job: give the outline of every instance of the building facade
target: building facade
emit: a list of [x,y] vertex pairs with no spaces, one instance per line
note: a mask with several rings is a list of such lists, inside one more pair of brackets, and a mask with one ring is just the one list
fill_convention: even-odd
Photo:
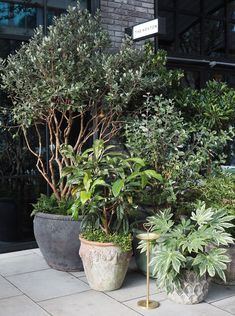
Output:
[[[109,32],[114,50],[119,48],[127,28],[152,19],[157,15],[166,19],[166,34],[158,35],[156,42],[158,47],[167,51],[168,55],[168,68],[181,68],[185,74],[184,81],[186,85],[196,88],[203,87],[208,79],[225,80],[230,86],[235,87],[235,1],[231,0],[117,0],[81,0],[81,6],[93,12],[100,9],[103,27]],[[20,142],[14,141],[7,135],[0,133],[0,213],[1,219],[6,215],[6,225],[0,226],[0,252],[16,250],[33,246],[32,219],[30,219],[31,205],[35,200],[39,193],[45,191],[45,186],[34,172],[34,162],[24,151]],[[65,11],[68,5],[74,5],[77,0],[16,0],[8,1],[0,1],[0,57],[5,58],[19,47],[23,41],[28,41],[32,35],[35,27],[43,25],[45,31],[52,22],[54,16],[58,16]],[[2,238],[1,233],[6,229],[7,225],[13,229],[6,238]],[[11,221],[7,223],[7,215],[3,212],[8,204]],[[138,45],[143,45],[140,41]]]

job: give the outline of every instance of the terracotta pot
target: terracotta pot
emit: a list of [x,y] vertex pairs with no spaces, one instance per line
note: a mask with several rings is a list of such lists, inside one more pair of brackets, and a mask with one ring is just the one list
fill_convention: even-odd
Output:
[[119,247],[112,243],[103,243],[85,240],[84,238],[80,237],[81,245],[79,253],[82,259],[85,272],[88,282],[91,288],[98,291],[111,291],[120,288],[124,280],[128,267],[132,252],[122,252]]
[[83,270],[82,262],[79,256],[80,241],[79,240],[80,227],[81,221],[75,221],[69,216],[58,215],[42,213],[36,213],[34,220],[34,232],[35,238],[44,258],[49,266],[55,269],[63,271],[79,271]]
[[209,283],[210,283],[210,279],[205,275],[201,277],[193,271],[185,271],[181,278],[181,288],[173,291],[172,293],[168,294],[168,297],[175,302],[181,304],[196,304],[201,302],[204,300],[208,293]]

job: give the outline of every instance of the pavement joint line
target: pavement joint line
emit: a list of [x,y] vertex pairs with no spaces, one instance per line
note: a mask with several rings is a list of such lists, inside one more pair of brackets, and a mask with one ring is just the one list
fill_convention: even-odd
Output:
[[224,312],[228,312],[227,313],[234,316],[235,314],[235,313],[232,313],[218,306],[214,305],[212,304],[214,303],[207,303],[210,305]]
[[38,306],[42,306],[39,304],[44,302],[58,299],[70,296],[81,294],[83,293],[92,291],[92,289],[87,289],[89,290],[79,291],[81,292],[76,292],[64,295],[51,298],[41,300],[37,301],[34,301],[40,305]]
[[[123,301],[121,302],[123,303],[125,303],[129,302],[133,300],[144,298],[146,298],[146,295],[141,295],[143,296],[140,296],[133,298]],[[157,300],[162,301],[166,300],[168,298],[158,299],[157,297]],[[161,294],[159,293],[152,293],[154,294],[150,294],[150,297],[157,294]]]
[[37,301],[36,301],[25,293],[14,284],[9,280],[4,277],[7,282],[8,282],[22,293],[24,295],[17,295],[20,296],[24,296],[26,297],[40,308],[45,311],[48,315],[52,316],[54,315],[50,313],[37,303]]
[[24,296],[24,295],[22,292],[16,295],[9,296],[5,297],[1,297],[0,300],[0,301],[6,299],[12,298],[20,296]]
[[14,276],[22,275],[26,274],[30,274],[33,273],[47,270],[51,270],[53,268],[48,267],[50,268],[45,268],[38,270],[34,270],[32,271],[19,273],[13,274],[1,275],[6,278]]
[[122,303],[124,302],[119,301],[113,297],[111,297],[108,293],[104,292],[102,292],[102,293],[118,303],[135,312],[136,313],[138,313],[138,315],[145,316],[143,314],[138,312],[134,309],[131,307],[124,304]]

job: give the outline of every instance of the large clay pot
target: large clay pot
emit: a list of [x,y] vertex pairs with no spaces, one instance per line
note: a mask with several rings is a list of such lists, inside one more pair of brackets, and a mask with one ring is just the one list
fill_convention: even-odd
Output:
[[79,256],[80,241],[79,240],[80,227],[81,221],[75,221],[69,216],[56,215],[43,213],[36,213],[34,220],[34,232],[35,238],[40,249],[45,259],[49,266],[55,269],[63,271],[79,271],[83,270],[82,262]]
[[193,271],[185,271],[181,278],[181,288],[174,291],[172,293],[168,294],[168,297],[172,300],[177,303],[184,304],[196,304],[201,302],[204,300],[208,293],[209,283],[210,283],[210,279],[208,279],[206,275],[205,275],[201,277]]
[[124,280],[132,253],[130,252],[122,252],[120,248],[112,243],[103,243],[91,241],[86,240],[80,237],[81,245],[79,253],[82,259],[85,272],[88,282],[91,288],[98,291],[111,291],[120,288]]

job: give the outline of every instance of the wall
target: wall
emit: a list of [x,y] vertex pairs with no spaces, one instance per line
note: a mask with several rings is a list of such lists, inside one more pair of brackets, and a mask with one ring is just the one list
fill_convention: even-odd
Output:
[[123,37],[125,33],[125,28],[150,20],[154,18],[154,0],[100,0],[100,4],[102,23],[105,29],[109,32],[113,45],[113,49],[120,47],[121,42]]

